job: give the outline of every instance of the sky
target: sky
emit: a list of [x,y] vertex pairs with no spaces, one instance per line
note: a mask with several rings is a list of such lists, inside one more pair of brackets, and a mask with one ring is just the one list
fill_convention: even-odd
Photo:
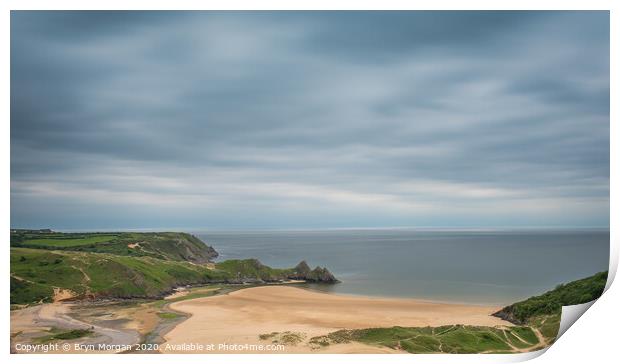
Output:
[[50,12],[12,11],[11,18],[11,227],[19,228],[90,229],[191,228],[220,229],[386,227],[609,227],[609,13],[603,12]]

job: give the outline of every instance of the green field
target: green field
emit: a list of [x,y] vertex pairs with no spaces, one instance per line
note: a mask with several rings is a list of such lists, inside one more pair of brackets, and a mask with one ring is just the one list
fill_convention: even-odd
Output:
[[181,316],[181,315],[178,314],[173,312],[160,312],[157,314],[160,318],[165,319],[175,319]]
[[18,247],[38,249],[76,251],[82,252],[105,253],[127,256],[142,257],[146,256],[165,260],[188,261],[201,264],[208,262],[217,257],[217,253],[214,249],[191,234],[170,232],[154,233],[66,233],[50,232],[42,233],[17,231],[11,233],[11,247]]
[[32,239],[27,240],[23,241],[23,245],[35,245],[47,247],[61,248],[66,247],[74,247],[78,246],[95,244],[99,243],[108,242],[118,237],[116,235],[98,235],[94,236],[79,238],[80,237],[72,238],[54,238]]
[[36,343],[43,344],[63,340],[71,340],[87,336],[91,336],[93,333],[93,331],[85,329],[61,330],[57,328],[51,328],[48,335],[38,337],[34,340]]

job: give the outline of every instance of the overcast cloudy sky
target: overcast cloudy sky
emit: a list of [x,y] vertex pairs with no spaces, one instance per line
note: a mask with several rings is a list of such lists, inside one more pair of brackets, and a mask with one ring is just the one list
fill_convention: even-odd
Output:
[[292,228],[406,226],[609,226],[609,25],[608,12],[386,12],[282,13],[160,12],[12,12],[11,21],[11,227],[96,228]]

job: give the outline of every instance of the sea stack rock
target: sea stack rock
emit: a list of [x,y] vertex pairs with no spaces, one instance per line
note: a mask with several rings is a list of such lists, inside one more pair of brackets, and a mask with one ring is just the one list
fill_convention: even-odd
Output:
[[294,274],[300,277],[304,277],[308,275],[311,271],[311,269],[305,260],[302,260],[294,269]]
[[326,268],[317,266],[310,274],[308,278],[305,280],[310,281],[311,281],[327,283],[337,283],[339,282],[331,272]]
[[339,282],[331,272],[326,268],[317,266],[313,271],[311,269],[305,260],[297,265],[293,270],[293,273],[289,277],[289,279],[293,279],[304,280],[308,282],[333,283],[337,283]]

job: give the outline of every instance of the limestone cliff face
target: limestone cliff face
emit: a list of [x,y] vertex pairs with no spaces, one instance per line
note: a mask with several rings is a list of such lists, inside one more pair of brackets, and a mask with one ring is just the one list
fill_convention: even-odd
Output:
[[514,307],[511,305],[512,306],[507,306],[503,308],[503,309],[492,314],[491,315],[502,319],[510,322],[517,325],[523,325],[527,323],[523,320],[518,319],[515,315],[514,311]]
[[195,236],[193,235],[182,233],[175,241],[177,246],[181,254],[186,260],[201,264],[210,262],[220,254],[212,247],[208,245]]
[[167,232],[161,232],[157,233],[150,233],[130,234],[120,235],[121,241],[136,253],[154,257],[165,260],[186,261],[197,264],[204,264],[212,262],[218,255],[214,248],[208,245],[195,236],[187,233]]

